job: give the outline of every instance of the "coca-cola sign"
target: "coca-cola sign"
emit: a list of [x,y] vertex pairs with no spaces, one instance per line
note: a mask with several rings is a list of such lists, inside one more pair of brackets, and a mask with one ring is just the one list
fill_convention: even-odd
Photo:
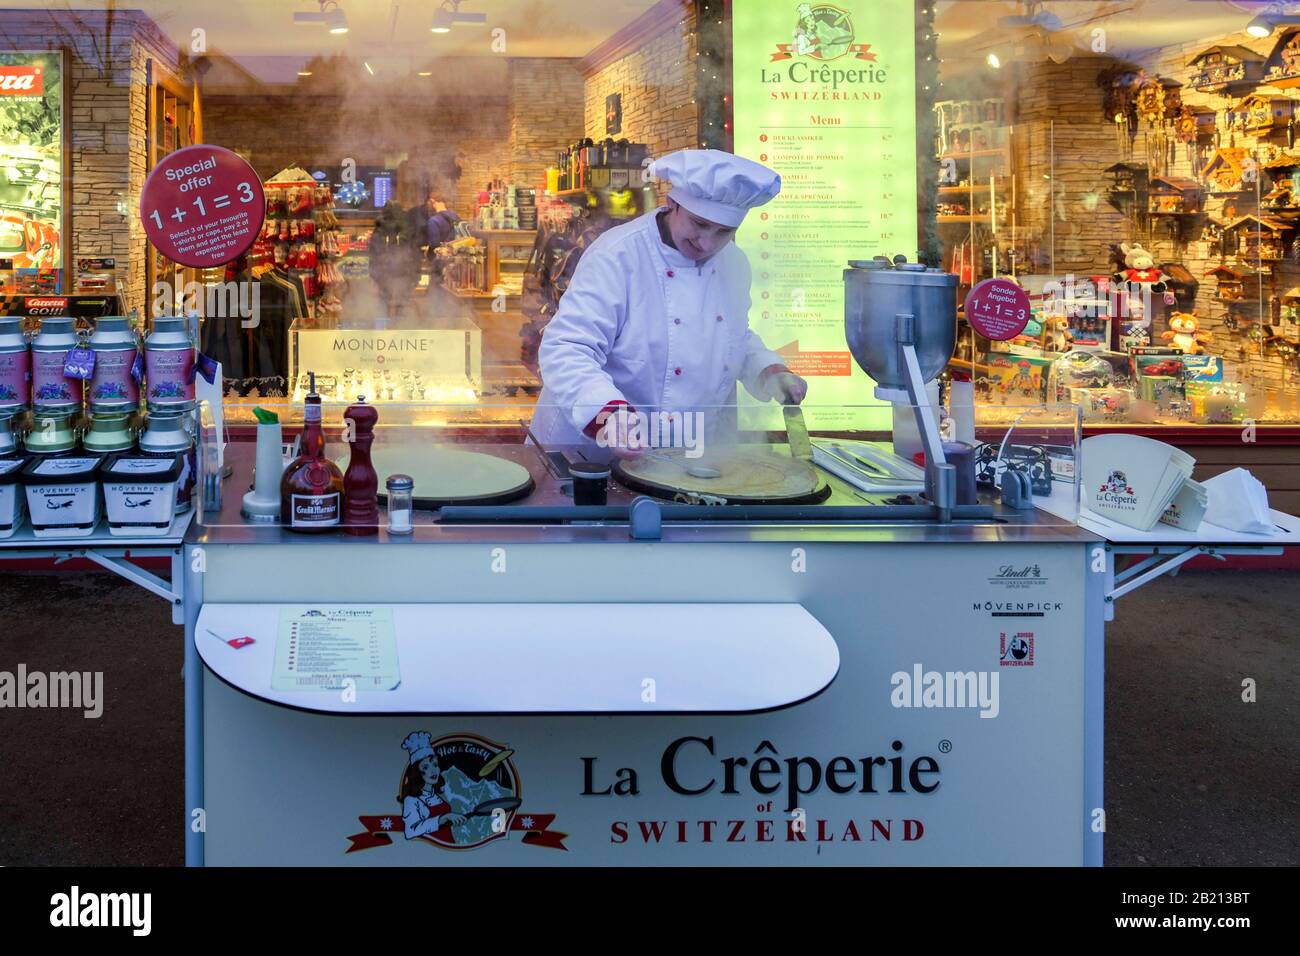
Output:
[[30,96],[39,97],[44,95],[44,85],[43,66],[0,65],[0,96]]

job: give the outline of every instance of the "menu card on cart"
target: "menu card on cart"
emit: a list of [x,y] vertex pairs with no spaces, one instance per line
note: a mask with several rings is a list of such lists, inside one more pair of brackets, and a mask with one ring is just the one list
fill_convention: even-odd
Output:
[[870,381],[854,360],[845,341],[843,271],[849,261],[901,253],[914,261],[917,245],[917,187],[915,7],[911,0],[837,0],[835,4],[733,0],[734,152],[777,170],[783,181],[781,194],[770,204],[750,213],[735,240],[748,256],[753,272],[751,326],[794,372],[809,379],[808,427],[890,427],[891,412],[874,398]]
[[336,692],[393,690],[400,682],[395,633],[391,609],[292,606],[281,608],[272,684],[273,689],[285,691],[331,691]]

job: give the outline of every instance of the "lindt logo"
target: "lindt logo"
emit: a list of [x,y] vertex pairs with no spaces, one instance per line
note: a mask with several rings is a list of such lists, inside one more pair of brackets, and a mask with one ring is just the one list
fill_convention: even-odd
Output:
[[1023,568],[1017,568],[1011,565],[1005,565],[1000,567],[997,575],[998,578],[1040,578],[1040,567],[1037,565],[1027,566]]
[[44,95],[43,78],[43,68],[28,66],[0,66],[0,95]]

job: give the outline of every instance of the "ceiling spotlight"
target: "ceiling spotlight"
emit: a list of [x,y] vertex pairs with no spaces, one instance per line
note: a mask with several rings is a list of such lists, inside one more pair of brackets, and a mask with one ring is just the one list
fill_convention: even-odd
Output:
[[339,35],[348,33],[349,29],[345,12],[340,8],[335,0],[318,0],[320,9],[316,12],[294,12],[293,17],[294,23],[313,24],[319,23],[326,25],[331,34]]
[[988,66],[994,69],[999,69],[1001,66],[1001,62],[996,53],[990,52],[985,59]]
[[419,71],[418,76],[424,77],[428,77],[432,76],[432,71]]
[[450,32],[451,27],[458,23],[472,23],[481,24],[486,22],[486,13],[463,13],[459,11],[460,0],[443,0],[442,5],[435,11],[431,31],[435,33],[446,33]]
[[1300,24],[1300,16],[1284,14],[1281,4],[1277,9],[1259,14],[1250,20],[1245,29],[1246,33],[1255,38],[1265,38],[1271,35],[1277,26]]
[[308,77],[313,75],[313,72],[309,70],[301,70],[297,72],[297,76],[304,77]]

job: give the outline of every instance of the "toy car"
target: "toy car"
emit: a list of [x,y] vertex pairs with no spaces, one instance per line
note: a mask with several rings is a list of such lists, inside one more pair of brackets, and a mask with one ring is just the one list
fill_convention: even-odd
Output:
[[1181,375],[1183,369],[1183,365],[1181,361],[1174,359],[1163,360],[1163,361],[1144,366],[1141,370],[1144,375],[1153,376],[1174,376]]

